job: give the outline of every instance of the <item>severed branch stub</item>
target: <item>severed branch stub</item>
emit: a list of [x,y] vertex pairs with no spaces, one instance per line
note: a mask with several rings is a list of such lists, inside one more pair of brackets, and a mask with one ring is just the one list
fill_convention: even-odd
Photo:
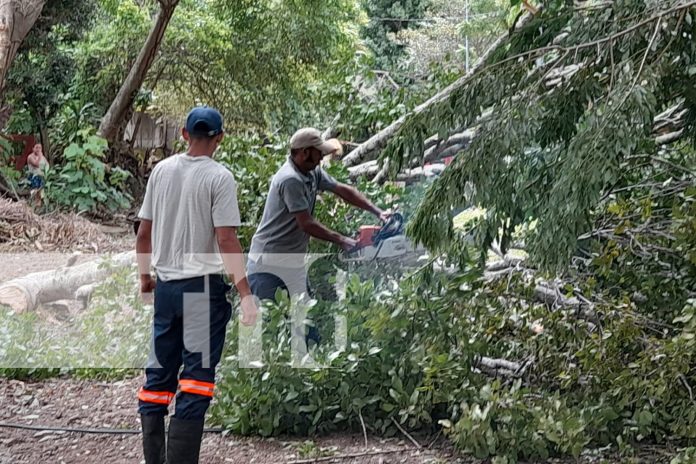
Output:
[[495,359],[481,356],[474,359],[473,368],[493,377],[517,378],[521,377],[523,373],[523,364],[502,359]]

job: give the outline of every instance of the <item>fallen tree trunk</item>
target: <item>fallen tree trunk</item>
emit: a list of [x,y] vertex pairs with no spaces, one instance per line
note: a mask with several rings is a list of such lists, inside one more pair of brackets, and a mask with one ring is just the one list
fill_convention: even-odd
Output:
[[[403,182],[409,185],[420,181],[424,179],[440,175],[445,169],[445,164],[439,163],[407,170],[400,172],[395,179],[398,182]],[[381,168],[376,160],[353,168],[349,168],[350,179],[354,181],[361,177],[365,177],[376,183],[380,183],[387,180],[385,170],[382,166]]]
[[353,167],[348,168],[349,174],[350,179],[354,181],[361,177],[365,177],[371,179],[375,177],[380,170],[379,161],[373,160]]
[[[446,140],[442,141],[435,137],[428,139],[423,156],[414,159],[411,164],[412,169],[403,171],[399,176],[408,180],[413,182],[424,175],[427,177],[432,172],[440,171],[440,162],[433,165],[438,167],[431,169],[425,166],[425,172],[420,172],[415,169],[423,169],[423,164],[432,163],[439,161],[450,156],[454,156],[462,150],[466,148],[475,135],[475,131],[471,129],[462,132],[454,134]],[[351,180],[356,180],[361,177],[378,182],[383,182],[386,178],[386,172],[375,159],[356,166],[348,167]]]
[[[350,167],[376,158],[377,154],[385,147],[393,135],[396,134],[403,124],[409,119],[427,110],[432,106],[446,99],[455,91],[468,83],[472,77],[488,60],[492,53],[500,47],[510,36],[506,33],[494,42],[483,55],[476,65],[467,73],[423,103],[419,105],[410,112],[404,115],[360,145],[354,150],[343,158],[344,165]],[[527,19],[521,21],[521,25],[531,18],[531,15],[527,15]]]
[[[386,147],[393,136],[398,133],[402,126],[407,120],[420,114],[449,97],[453,92],[469,83],[474,74],[487,64],[490,55],[508,39],[510,35],[506,34],[497,39],[486,51],[470,72],[461,77],[426,101],[416,107],[410,112],[404,115],[358,146],[343,158],[343,162],[346,167],[354,167],[376,159],[380,151]],[[656,116],[655,120],[656,144],[661,145],[668,144],[680,139],[685,133],[681,130],[688,112],[681,103]],[[460,144],[452,143],[442,148],[437,136],[434,135],[424,140],[423,146],[424,154],[422,163],[425,163],[448,156],[453,156],[466,147],[476,133],[470,132],[466,141]],[[554,70],[546,76],[547,86],[554,87],[578,71],[582,66],[577,64],[563,68]],[[528,13],[514,29],[518,29],[529,21],[534,16]],[[566,37],[568,33],[559,35],[553,43],[556,44]],[[417,158],[410,163],[412,167],[421,163]],[[383,176],[377,175],[380,182]],[[454,129],[458,132],[462,129]],[[371,173],[373,169],[367,170]]]
[[[34,310],[39,304],[66,299],[74,299],[77,291],[86,286],[105,279],[118,269],[135,263],[135,251],[112,255],[109,260],[98,259],[73,267],[63,267],[53,270],[34,273],[12,280],[0,285],[0,305],[9,306],[14,312],[19,313]],[[111,262],[112,266],[103,264]]]
[[[442,142],[436,135],[429,138],[424,142],[424,152],[422,156],[412,160],[410,164],[412,168],[428,163],[439,161],[445,158],[455,156],[467,148],[476,135],[476,126],[456,133]],[[654,124],[655,144],[664,145],[680,140],[684,134],[683,127],[689,110],[682,109],[680,104],[655,117]],[[386,180],[386,169],[380,166],[377,160],[370,160],[358,165],[348,167],[352,181],[364,177],[377,183],[381,183]],[[399,176],[415,182],[419,176],[409,176],[407,170],[402,172]],[[347,156],[343,158],[344,164],[353,151]],[[671,132],[662,133],[670,129],[675,129]],[[363,145],[359,145],[354,151],[358,149]]]
[[429,163],[434,161],[438,161],[449,156],[453,156],[467,147],[475,135],[475,130],[471,129],[468,129],[460,133],[454,134],[445,141],[434,146],[426,150],[422,159],[422,163]]
[[[441,175],[447,165],[441,163],[437,163],[422,167],[407,170],[402,172],[397,175],[396,180],[398,182],[405,182],[407,185],[421,181],[421,180]],[[387,180],[386,176],[382,176],[379,180],[375,179],[375,182],[382,182]]]

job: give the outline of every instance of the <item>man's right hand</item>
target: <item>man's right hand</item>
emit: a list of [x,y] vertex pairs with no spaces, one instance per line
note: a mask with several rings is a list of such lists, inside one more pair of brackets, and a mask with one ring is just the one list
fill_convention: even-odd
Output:
[[141,276],[140,283],[140,294],[142,299],[145,304],[154,304],[154,297],[153,292],[156,286],[156,280],[149,275]]
[[346,237],[344,237],[341,241],[340,245],[342,249],[346,252],[348,252],[352,251],[357,247],[358,243],[356,240]]
[[156,282],[150,275],[141,277],[140,282],[140,290],[141,294],[148,294],[153,292],[156,286]]
[[259,311],[256,302],[254,295],[248,295],[248,296],[241,298],[241,323],[246,326],[255,326]]

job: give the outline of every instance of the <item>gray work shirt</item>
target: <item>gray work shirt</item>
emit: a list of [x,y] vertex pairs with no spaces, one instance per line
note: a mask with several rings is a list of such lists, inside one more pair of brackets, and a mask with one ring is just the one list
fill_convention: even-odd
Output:
[[296,254],[304,256],[307,251],[310,236],[299,227],[294,215],[299,212],[306,211],[313,215],[316,198],[318,191],[333,191],[337,184],[336,180],[328,174],[319,166],[305,175],[296,166],[289,158],[272,179],[261,222],[253,237],[249,255],[251,259],[258,262],[260,257],[265,254]]
[[149,179],[139,218],[152,221],[152,264],[159,278],[165,281],[182,279],[224,272],[224,267],[215,235],[215,227],[239,227],[241,223],[237,200],[237,187],[233,176],[229,170],[209,157],[180,154],[166,159],[156,165]]

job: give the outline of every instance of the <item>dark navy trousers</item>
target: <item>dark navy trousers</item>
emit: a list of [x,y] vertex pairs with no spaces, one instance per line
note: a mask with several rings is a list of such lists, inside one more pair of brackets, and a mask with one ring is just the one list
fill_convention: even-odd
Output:
[[[264,265],[260,265],[250,259],[247,263],[248,281],[252,294],[261,300],[275,300],[276,291],[279,289],[290,294],[295,294],[306,293],[309,298],[313,296],[309,285],[309,281],[304,269],[294,271],[283,268]],[[311,325],[306,328],[305,343],[308,346],[312,340],[315,344],[319,344],[321,340],[321,335],[316,327]],[[290,289],[287,287],[297,287]],[[301,279],[296,278],[298,275]],[[284,276],[287,280],[283,279]]]
[[146,382],[139,392],[139,413],[147,415],[166,415],[171,401],[176,395],[175,418],[187,420],[203,420],[213,395],[215,379],[215,369],[220,360],[224,346],[226,327],[231,317],[231,307],[226,295],[231,288],[220,275],[209,275],[182,280],[164,281],[158,279],[154,294],[153,342],[146,372]]

